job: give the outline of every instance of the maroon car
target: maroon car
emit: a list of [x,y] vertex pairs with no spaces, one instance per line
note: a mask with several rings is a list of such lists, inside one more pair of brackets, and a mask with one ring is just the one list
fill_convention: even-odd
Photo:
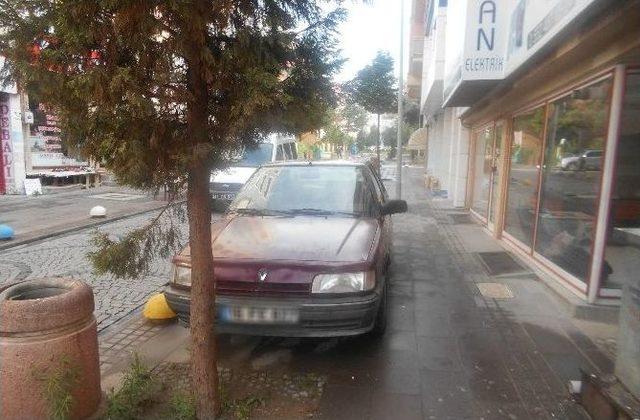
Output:
[[[258,335],[317,337],[354,335],[370,332],[380,335],[386,327],[387,299],[387,274],[390,258],[391,234],[391,214],[407,211],[406,201],[389,200],[382,182],[369,165],[356,163],[315,163],[293,163],[263,166],[249,179],[232,203],[226,216],[212,225],[213,250],[217,288],[217,328],[219,332]],[[190,262],[188,248],[174,258],[174,276],[166,291],[167,301],[183,322],[188,322],[190,298]]]

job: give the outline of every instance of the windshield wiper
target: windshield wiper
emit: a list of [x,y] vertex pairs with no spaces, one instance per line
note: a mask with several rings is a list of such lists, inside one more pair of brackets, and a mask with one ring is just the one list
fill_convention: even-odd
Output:
[[282,211],[265,209],[247,208],[239,208],[237,209],[230,210],[230,213],[234,213],[238,214],[254,216],[262,216],[281,215],[285,215],[288,213]]
[[292,214],[315,215],[322,216],[337,215],[356,216],[356,214],[352,212],[336,211],[319,209],[311,208],[303,208],[297,209],[288,210],[288,213]]

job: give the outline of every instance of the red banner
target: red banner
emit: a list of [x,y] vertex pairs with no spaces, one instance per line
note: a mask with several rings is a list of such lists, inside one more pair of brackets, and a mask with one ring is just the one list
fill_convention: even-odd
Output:
[[6,175],[7,170],[10,176],[11,169],[10,162],[11,155],[10,128],[10,118],[8,98],[6,95],[0,94],[0,194],[6,194],[8,178]]

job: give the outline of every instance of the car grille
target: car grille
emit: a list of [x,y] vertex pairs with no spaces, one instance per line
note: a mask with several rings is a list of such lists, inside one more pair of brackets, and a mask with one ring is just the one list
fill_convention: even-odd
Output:
[[245,282],[223,281],[218,280],[216,285],[218,293],[227,294],[249,296],[255,296],[259,297],[268,296],[299,295],[308,295],[310,292],[310,284],[280,283],[263,283]]

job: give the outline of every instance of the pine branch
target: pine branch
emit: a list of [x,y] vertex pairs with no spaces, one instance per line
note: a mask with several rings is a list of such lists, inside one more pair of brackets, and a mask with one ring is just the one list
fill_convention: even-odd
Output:
[[109,234],[98,230],[94,232],[91,242],[93,249],[86,255],[92,264],[97,275],[112,274],[115,278],[126,279],[131,279],[139,277],[148,273],[152,262],[157,258],[165,259],[181,250],[184,245],[179,222],[185,224],[186,212],[184,208],[184,200],[170,202],[145,226],[132,230],[118,239],[112,239]]

